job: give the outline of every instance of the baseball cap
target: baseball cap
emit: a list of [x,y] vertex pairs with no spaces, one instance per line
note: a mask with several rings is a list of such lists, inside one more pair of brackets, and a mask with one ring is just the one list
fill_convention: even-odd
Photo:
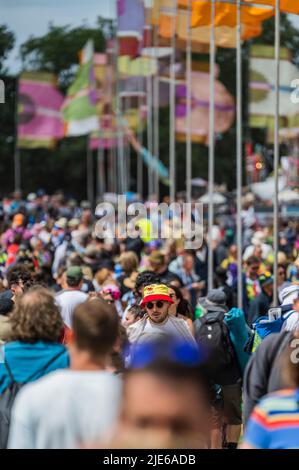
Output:
[[83,273],[81,267],[79,266],[72,266],[67,270],[66,274],[67,278],[74,280],[78,280],[79,283],[81,281],[83,277]]
[[293,284],[289,286],[284,288],[280,293],[279,295],[279,299],[281,303],[281,305],[288,305],[293,303],[293,301],[297,299],[299,294],[299,284]]

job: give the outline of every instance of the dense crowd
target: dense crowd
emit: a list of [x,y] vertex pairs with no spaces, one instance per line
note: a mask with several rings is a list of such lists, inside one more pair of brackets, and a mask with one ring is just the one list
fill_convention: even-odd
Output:
[[[256,215],[252,195],[246,195],[243,200],[242,309],[237,308],[238,251],[234,213],[217,215],[212,233],[208,233],[205,218],[203,222],[203,242],[198,249],[187,249],[183,237],[163,238],[151,237],[151,226],[168,224],[173,228],[177,221],[170,211],[167,220],[151,220],[151,210],[138,224],[139,236],[100,236],[95,227],[102,214],[95,214],[87,201],[77,202],[58,192],[51,196],[40,190],[23,198],[20,192],[2,200],[0,207],[0,384],[0,448],[190,448],[299,448],[299,367],[298,363],[299,329],[299,221],[280,219],[277,283],[279,304],[274,305],[273,252],[273,234],[269,225],[261,223]],[[213,246],[213,289],[208,290],[208,246]],[[149,210],[153,202],[144,204]]]

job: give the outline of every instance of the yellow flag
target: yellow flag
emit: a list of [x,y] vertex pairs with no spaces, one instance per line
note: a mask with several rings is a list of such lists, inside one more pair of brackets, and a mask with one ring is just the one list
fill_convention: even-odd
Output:
[[133,76],[141,76],[146,77],[157,74],[157,60],[153,58],[143,57],[138,58],[133,60],[128,56],[118,56],[118,70],[120,74],[128,77]]

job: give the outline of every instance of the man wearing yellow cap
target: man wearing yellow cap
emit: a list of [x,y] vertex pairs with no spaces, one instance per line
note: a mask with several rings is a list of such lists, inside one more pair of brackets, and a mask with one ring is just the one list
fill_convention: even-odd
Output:
[[142,302],[141,300],[140,306],[144,308],[147,314],[140,320],[129,327],[127,331],[130,343],[136,343],[142,341],[149,341],[156,340],[158,336],[165,336],[178,338],[196,344],[194,339],[185,320],[169,315],[169,308],[173,301],[169,294],[168,287],[163,284],[152,284],[145,287]]

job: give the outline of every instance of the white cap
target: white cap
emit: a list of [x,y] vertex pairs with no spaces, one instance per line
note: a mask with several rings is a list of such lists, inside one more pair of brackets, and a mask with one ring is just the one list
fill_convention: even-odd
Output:
[[295,299],[297,299],[299,295],[299,284],[293,284],[285,288],[281,291],[279,295],[279,299],[281,303],[281,305],[288,305],[293,303]]

